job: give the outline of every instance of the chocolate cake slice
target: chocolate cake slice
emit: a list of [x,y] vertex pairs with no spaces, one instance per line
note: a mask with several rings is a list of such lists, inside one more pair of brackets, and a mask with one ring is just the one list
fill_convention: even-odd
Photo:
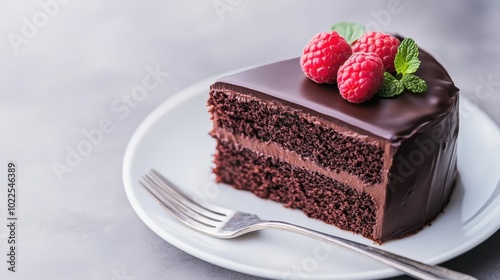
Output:
[[250,191],[260,197],[280,202],[287,207],[300,209],[308,216],[362,235],[379,243],[413,234],[435,219],[449,201],[457,174],[456,161],[456,143],[458,132],[458,91],[444,68],[426,52],[420,51],[421,66],[416,73],[428,83],[428,91],[422,94],[406,92],[396,98],[371,100],[362,104],[352,104],[341,98],[336,85],[317,84],[308,79],[301,71],[298,58],[282,61],[221,78],[211,86],[208,103],[213,123],[211,134],[217,141],[214,159],[217,181],[228,184],[238,189]]

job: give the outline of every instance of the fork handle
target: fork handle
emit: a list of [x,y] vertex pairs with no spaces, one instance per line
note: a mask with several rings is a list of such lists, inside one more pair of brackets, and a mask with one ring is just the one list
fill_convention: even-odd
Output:
[[292,224],[279,221],[267,221],[266,223],[259,225],[266,228],[270,228],[284,230],[299,233],[327,243],[333,244],[356,252],[369,257],[404,272],[409,275],[418,279],[433,280],[443,279],[456,280],[472,280],[477,279],[471,276],[442,267],[429,265],[395,254],[370,246],[362,244],[342,238]]

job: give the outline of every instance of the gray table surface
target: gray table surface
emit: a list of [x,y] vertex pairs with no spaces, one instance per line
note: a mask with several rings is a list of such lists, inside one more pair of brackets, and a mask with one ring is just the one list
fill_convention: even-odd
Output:
[[[136,215],[125,196],[122,180],[122,162],[127,143],[142,120],[159,104],[180,90],[198,81],[222,72],[250,65],[266,63],[297,56],[312,35],[328,29],[332,23],[345,20],[368,24],[372,28],[411,36],[445,66],[461,91],[488,114],[496,123],[500,125],[500,35],[500,2],[492,0],[466,1],[423,1],[401,0],[379,1],[267,1],[221,0],[199,1],[122,1],[43,0],[39,1],[1,1],[0,20],[0,126],[3,130],[0,151],[1,166],[14,159],[18,166],[18,259],[16,273],[7,272],[7,226],[0,226],[0,279],[233,279],[246,280],[258,278],[218,267],[189,255],[164,241],[150,230]],[[81,159],[59,176],[54,170],[54,162],[64,162],[70,150],[85,138],[83,133],[97,127],[102,120],[113,115],[112,104],[123,98],[152,70],[161,72],[157,86],[142,100],[113,122],[113,129]],[[444,263],[443,266],[465,272],[482,279],[500,279],[500,233],[498,232],[482,244],[464,254]],[[0,221],[6,221],[6,168],[0,168]]]

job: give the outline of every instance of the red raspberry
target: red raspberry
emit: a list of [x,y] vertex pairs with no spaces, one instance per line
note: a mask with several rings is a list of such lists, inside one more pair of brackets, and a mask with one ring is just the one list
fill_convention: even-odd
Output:
[[384,68],[382,60],[375,53],[361,52],[356,52],[340,67],[337,77],[338,87],[342,97],[352,103],[361,103],[371,98],[381,87],[384,79]]
[[352,45],[353,52],[372,52],[377,54],[382,60],[385,68],[387,72],[395,72],[394,62],[397,51],[400,42],[397,38],[382,32],[378,32],[372,31],[364,34],[357,40]]
[[300,61],[302,69],[306,76],[315,82],[320,83],[326,83],[331,84],[335,83],[338,69],[349,57],[352,53],[352,49],[348,42],[335,31],[330,32],[323,32],[316,35],[312,38],[304,48]]

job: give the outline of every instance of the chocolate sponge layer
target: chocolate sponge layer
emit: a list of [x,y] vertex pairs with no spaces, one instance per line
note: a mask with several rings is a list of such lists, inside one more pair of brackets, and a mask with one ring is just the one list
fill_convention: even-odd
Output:
[[216,166],[213,171],[217,176],[217,181],[231,185],[238,189],[249,191],[260,197],[283,203],[287,207],[301,210],[308,216],[335,225],[339,228],[361,234],[368,238],[373,239],[373,230],[375,223],[376,212],[374,203],[370,196],[365,193],[361,193],[335,180],[317,173],[293,166],[277,159],[260,154],[249,149],[240,147],[236,144],[230,142],[218,140],[214,162]]
[[324,168],[334,171],[342,171],[358,177],[363,181],[370,184],[376,184],[382,182],[383,151],[379,146],[360,141],[358,138],[346,136],[332,129],[313,122],[294,110],[285,110],[283,106],[279,107],[264,103],[249,96],[242,98],[242,94],[234,95],[215,90],[210,93],[208,104],[214,117],[215,126],[237,135],[242,135],[265,142],[273,141],[288,150],[296,152],[304,158],[312,161]]

